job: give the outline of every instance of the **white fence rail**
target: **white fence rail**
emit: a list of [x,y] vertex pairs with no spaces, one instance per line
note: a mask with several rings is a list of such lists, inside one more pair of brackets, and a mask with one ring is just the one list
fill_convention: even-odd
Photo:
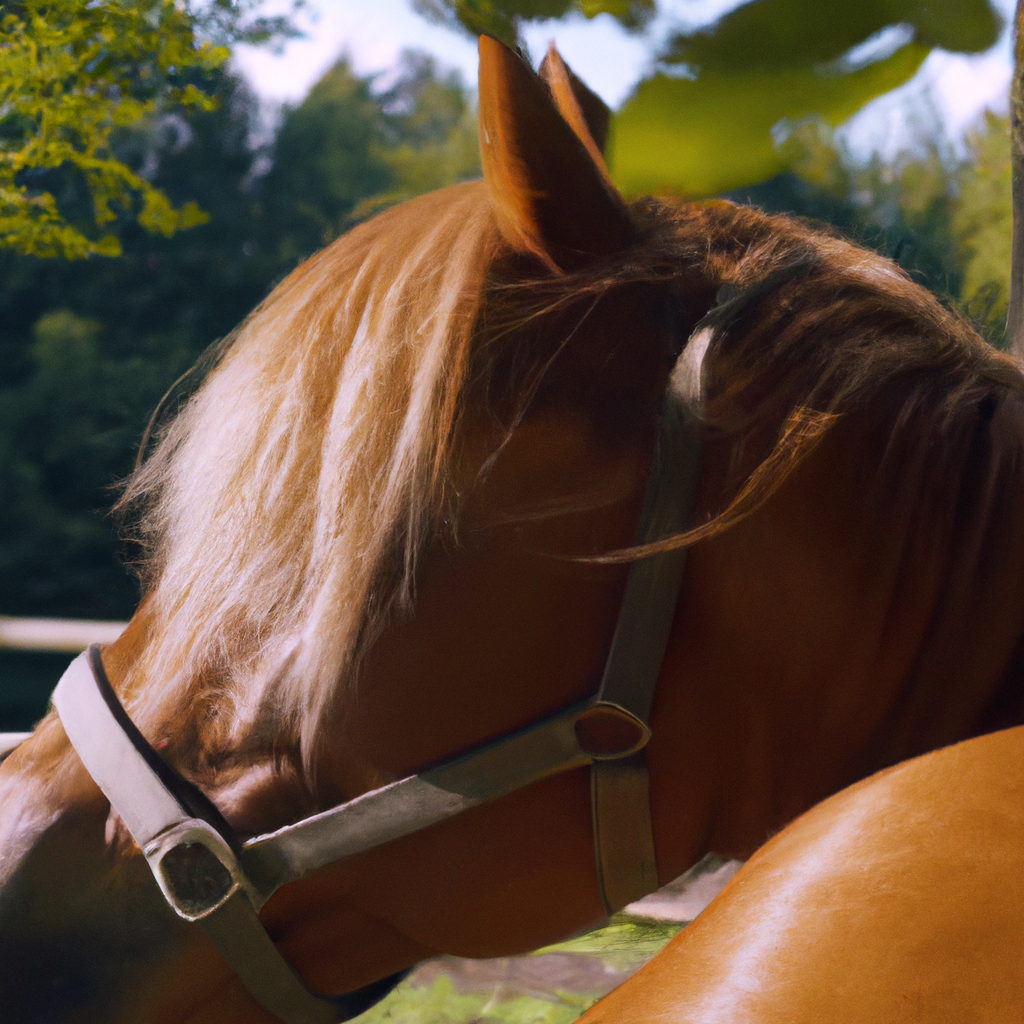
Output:
[[27,618],[0,616],[0,649],[13,649],[31,651],[46,651],[76,653],[82,651],[92,643],[109,643],[118,638],[128,623],[113,621]]

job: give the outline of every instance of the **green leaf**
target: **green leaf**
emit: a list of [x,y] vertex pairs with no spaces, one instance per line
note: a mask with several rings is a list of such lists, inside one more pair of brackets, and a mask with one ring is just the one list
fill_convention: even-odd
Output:
[[110,233],[102,238],[92,246],[92,252],[98,255],[110,257],[120,256],[122,251],[121,243],[117,237]]
[[210,219],[209,214],[202,210],[195,202],[189,201],[183,205],[179,211],[178,225],[179,229],[186,229],[208,223]]
[[656,0],[576,0],[579,9],[589,20],[604,12],[619,21],[624,27],[633,29],[642,27],[657,13]]
[[826,4],[818,0],[755,0],[738,7],[711,25],[691,33],[675,35],[662,59],[669,64],[687,64],[702,73],[745,74],[755,68],[766,71],[820,65],[839,60],[886,28],[902,26],[913,40],[927,46],[968,53],[981,52],[997,42],[1002,20],[987,0],[930,0],[924,4],[917,0],[860,0]]
[[[121,252],[107,226],[135,219],[145,230],[167,235],[205,221],[195,203],[180,210],[118,157],[111,144],[114,130],[139,127],[165,113],[185,109],[212,110],[217,102],[203,84],[229,58],[228,44],[240,39],[265,42],[295,34],[286,17],[248,20],[264,0],[92,0],[25,0],[0,6],[0,245],[33,255],[78,258],[92,254],[116,255]],[[92,224],[68,214],[45,188],[23,172],[54,170],[81,174],[92,202]]]
[[706,73],[693,80],[660,73],[642,82],[613,121],[609,162],[615,183],[628,195],[667,191],[702,198],[767,179],[787,167],[787,158],[773,139],[790,123],[818,117],[833,126],[847,119],[869,100],[905,82],[915,73],[929,52],[929,47],[911,42],[885,59],[850,73],[826,73],[807,66],[769,71],[755,67],[737,74]]
[[657,12],[657,0],[411,0],[413,9],[432,22],[461,31],[473,37],[483,34],[500,40],[513,48],[524,49],[520,30],[524,22],[555,20],[581,14],[590,19],[602,13],[611,15],[627,29],[641,29]]

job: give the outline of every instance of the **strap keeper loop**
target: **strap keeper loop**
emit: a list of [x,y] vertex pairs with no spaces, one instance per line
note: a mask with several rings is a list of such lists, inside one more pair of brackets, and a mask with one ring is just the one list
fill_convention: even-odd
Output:
[[597,700],[580,714],[574,725],[576,737],[581,749],[595,761],[616,760],[632,756],[644,748],[650,739],[651,731],[648,725],[627,709],[616,703]]

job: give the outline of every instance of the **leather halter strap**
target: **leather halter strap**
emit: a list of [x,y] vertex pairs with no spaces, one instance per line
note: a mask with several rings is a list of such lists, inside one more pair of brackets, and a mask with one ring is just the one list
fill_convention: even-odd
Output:
[[[650,736],[648,719],[672,620],[685,558],[685,548],[636,560],[632,565],[599,694],[485,746],[269,834],[240,843],[214,806],[161,759],[128,717],[107,679],[97,645],[71,663],[53,694],[53,701],[74,749],[143,852],[166,899],[180,917],[198,924],[259,1003],[287,1024],[331,1024],[362,1013],[402,977],[398,974],[348,996],[332,997],[312,993],[278,952],[256,912],[276,889],[311,870],[419,830],[559,772],[591,765],[595,848],[602,902],[609,913],[659,887],[643,748]],[[663,408],[662,425],[637,539],[640,544],[686,529],[691,514],[698,461],[697,425],[671,391]]]
[[[684,547],[633,561],[596,701],[619,708],[647,727],[674,615],[688,549]],[[642,749],[630,756],[595,760],[591,769],[592,822],[601,901],[609,916],[660,887],[653,834],[646,757]],[[638,546],[684,532],[691,527],[700,455],[699,422],[671,389],[667,393],[642,517],[634,543]]]

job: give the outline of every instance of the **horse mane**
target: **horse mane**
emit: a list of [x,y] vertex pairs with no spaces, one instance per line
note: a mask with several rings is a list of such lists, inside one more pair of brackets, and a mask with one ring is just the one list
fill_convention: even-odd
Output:
[[[353,664],[360,637],[386,601],[379,588],[383,562],[398,559],[396,578],[407,586],[420,537],[445,488],[445,467],[483,282],[498,236],[479,184],[468,184],[423,197],[357,227],[294,271],[247,320],[203,385],[163,433],[154,452],[130,480],[120,506],[140,509],[138,532],[148,551],[145,565],[147,638],[125,682],[125,700],[140,724],[158,727],[170,711],[187,709],[215,731],[282,746],[298,741],[308,759],[326,701]],[[277,728],[275,738],[247,736],[254,723],[270,714]]]
[[[393,609],[409,601],[418,551],[444,513],[453,514],[455,483],[450,477],[457,424],[470,390],[490,409],[498,398],[505,407],[495,419],[496,450],[515,427],[559,348],[538,358],[543,316],[578,305],[584,318],[596,299],[620,283],[649,277],[648,260],[615,262],[559,278],[510,251],[498,232],[483,182],[471,182],[417,198],[360,225],[296,269],[218,350],[208,377],[183,409],[160,430],[154,450],[129,479],[117,509],[133,519],[129,532],[142,546],[145,636],[126,668],[121,697],[139,726],[174,746],[174,763],[196,778],[267,753],[301,760],[312,776],[326,708],[339,686],[353,685],[361,657]],[[174,736],[159,737],[172,720]]]
[[[360,658],[396,603],[409,598],[417,551],[453,498],[450,474],[455,432],[468,387],[487,385],[487,365],[508,368],[508,346],[523,345],[520,327],[576,303],[585,313],[602,294],[627,282],[659,282],[679,297],[681,346],[719,289],[704,368],[702,415],[708,428],[754,451],[715,519],[651,549],[679,546],[722,531],[763,504],[842,416],[885,383],[903,391],[904,417],[930,393],[949,409],[998,382],[1021,390],[1018,372],[977,338],[970,326],[885,260],[802,223],[723,203],[698,205],[647,199],[632,206],[642,240],[618,257],[576,274],[501,272],[508,259],[481,183],[469,183],[416,199],[359,226],[294,271],[245,322],[201,388],[161,435],[153,454],[130,479],[121,506],[140,510],[138,531],[147,548],[146,637],[126,675],[123,698],[135,720],[153,733],[175,718],[176,761],[201,771],[196,748],[300,755],[311,773],[330,697],[354,679]],[[517,406],[506,419],[511,430],[551,358],[513,384]],[[187,719],[204,739],[179,727]]]
[[[910,445],[934,446],[936,437],[949,441],[954,422],[1008,393],[1024,399],[1024,379],[1014,361],[985,342],[967,319],[938,300],[892,261],[848,242],[825,225],[718,202],[697,205],[661,199],[670,257],[680,268],[699,267],[702,275],[719,286],[715,305],[701,323],[710,334],[702,366],[700,415],[707,433],[730,441],[733,463],[716,513],[686,534],[612,556],[615,560],[689,545],[720,534],[760,508],[845,416],[884,403],[891,433],[886,459],[911,460]],[[964,454],[951,449],[944,454],[951,466]]]

